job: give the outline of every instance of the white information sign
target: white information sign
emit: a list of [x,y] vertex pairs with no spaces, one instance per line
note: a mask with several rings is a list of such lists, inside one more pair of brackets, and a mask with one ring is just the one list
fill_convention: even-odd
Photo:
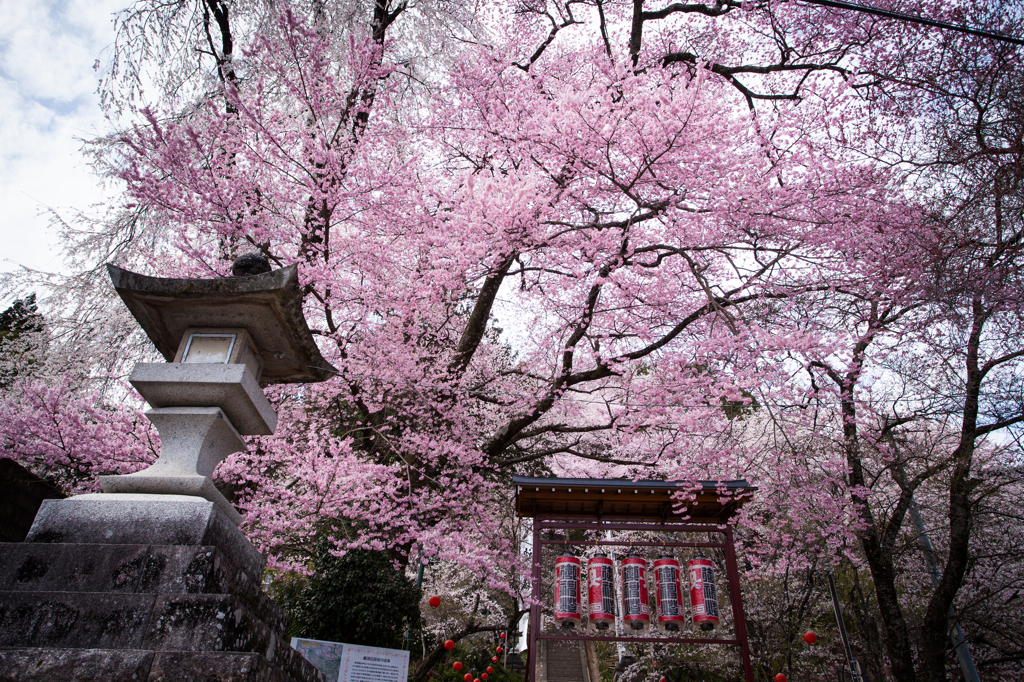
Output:
[[338,679],[339,670],[343,651],[347,645],[336,642],[306,639],[293,637],[291,641],[291,647],[301,653],[303,657],[323,673],[328,681],[332,682]]
[[346,644],[342,653],[339,674],[337,678],[338,682],[407,682],[409,659],[409,651]]

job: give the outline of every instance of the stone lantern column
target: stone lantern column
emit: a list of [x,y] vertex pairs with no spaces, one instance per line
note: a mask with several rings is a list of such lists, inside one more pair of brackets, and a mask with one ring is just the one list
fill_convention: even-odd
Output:
[[[128,475],[99,477],[103,492],[43,502],[24,543],[0,543],[0,679],[61,681],[66,680],[206,680],[278,682],[311,682],[323,676],[288,645],[285,635],[287,617],[261,590],[265,560],[237,527],[242,516],[213,484],[213,470],[225,457],[246,447],[243,436],[273,434],[278,417],[263,392],[264,385],[323,381],[335,371],[321,356],[304,319],[296,265],[272,271],[263,259],[249,255],[236,262],[236,278],[176,279],[149,277],[108,265],[114,288],[167,363],[138,363],[128,379],[152,407],[146,413],[161,435],[159,460],[145,470]],[[237,270],[255,264],[256,275]]]

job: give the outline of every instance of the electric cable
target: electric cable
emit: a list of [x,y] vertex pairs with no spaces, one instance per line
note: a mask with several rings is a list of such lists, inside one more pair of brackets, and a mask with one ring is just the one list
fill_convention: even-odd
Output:
[[1024,45],[1024,39],[995,32],[963,25],[959,25],[916,15],[911,15],[875,7],[836,0],[798,0],[803,3],[840,9],[845,9],[887,18],[939,28],[992,39],[1019,45]]

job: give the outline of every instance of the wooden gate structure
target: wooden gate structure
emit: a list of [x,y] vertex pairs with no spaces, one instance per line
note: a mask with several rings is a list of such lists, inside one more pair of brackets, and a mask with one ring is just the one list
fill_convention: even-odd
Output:
[[[604,641],[634,643],[712,644],[739,646],[745,682],[754,682],[743,610],[731,519],[756,490],[744,480],[700,482],[699,488],[684,482],[617,479],[579,479],[514,476],[517,516],[533,518],[532,551],[532,596],[535,601],[530,607],[527,670],[527,682],[536,681],[537,650],[538,640]],[[587,614],[581,610],[583,624],[579,631],[541,633],[543,547],[550,545],[722,549],[724,554],[729,598],[731,604],[734,638],[669,636],[654,636],[606,634],[598,635],[586,634]],[[712,533],[723,536],[720,542],[652,541],[635,541],[599,538],[568,540],[568,533],[575,530],[605,532],[628,531],[680,534]],[[564,531],[564,538],[543,538],[545,531]],[[681,491],[689,494],[685,503],[676,499]]]

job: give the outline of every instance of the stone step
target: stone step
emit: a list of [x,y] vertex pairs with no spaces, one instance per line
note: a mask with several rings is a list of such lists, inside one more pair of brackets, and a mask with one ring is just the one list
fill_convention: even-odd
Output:
[[149,650],[0,648],[0,680],[16,680],[20,682],[51,682],[55,680],[102,680],[106,682],[192,682],[199,680],[214,682],[326,682],[320,673],[307,664],[306,677],[294,678],[256,653],[231,652],[153,651]]
[[581,657],[581,645],[576,641],[561,642],[548,640],[547,644],[546,659],[546,675],[548,682],[582,682],[586,680]]
[[21,591],[0,593],[0,647],[11,648],[84,649],[111,649],[207,652],[250,652],[262,655],[271,663],[297,679],[309,679],[303,671],[312,666],[285,641],[283,628],[267,626],[243,600],[231,594],[162,594],[86,592],[33,592]]
[[274,630],[284,631],[287,627],[288,615],[256,585],[250,575],[216,547],[191,545],[121,545],[97,544],[0,543],[0,592],[76,592],[122,594],[232,594],[237,596]]

